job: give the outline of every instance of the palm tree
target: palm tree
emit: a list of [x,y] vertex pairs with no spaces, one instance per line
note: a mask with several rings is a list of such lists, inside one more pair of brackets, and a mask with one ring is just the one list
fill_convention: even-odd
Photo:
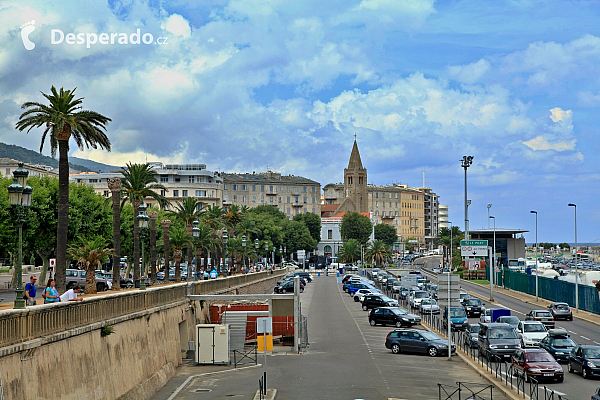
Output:
[[123,198],[123,202],[129,201],[133,206],[133,210],[134,216],[133,220],[134,230],[134,250],[133,254],[134,262],[134,281],[137,282],[140,278],[140,266],[139,262],[140,256],[140,233],[138,223],[136,219],[138,208],[147,196],[156,200],[161,208],[168,207],[169,201],[164,196],[154,190],[167,190],[162,184],[158,183],[152,168],[148,163],[142,164],[135,164],[129,163],[120,171],[123,176],[122,180],[125,197]]
[[118,177],[111,178],[108,178],[108,186],[111,191],[112,197],[113,221],[113,244],[114,248],[113,265],[113,290],[120,290],[120,268],[121,246],[120,219],[121,210],[120,201],[120,194],[122,186],[122,180]]
[[377,240],[372,243],[367,252],[367,258],[378,265],[388,260],[392,257],[388,246],[381,240]]
[[197,269],[200,264],[199,261],[202,254],[205,253],[204,263],[204,267],[207,268],[208,251],[212,247],[215,237],[212,231],[207,224],[202,223],[198,225],[198,229],[199,227],[198,236],[195,240],[196,252],[196,263]]
[[168,278],[170,263],[170,240],[169,229],[171,224],[171,220],[166,219],[161,220],[161,225],[163,229],[163,249],[165,264],[164,269],[165,275],[165,279],[168,283],[169,276]]
[[339,255],[342,261],[349,262],[353,262],[360,258],[361,254],[361,247],[360,242],[356,239],[348,239],[338,251],[338,255]]
[[[86,266],[86,276],[85,293],[97,293],[97,289],[95,279],[95,271],[96,267],[101,265],[102,260],[109,256],[114,254],[114,249],[106,248],[106,241],[100,236],[95,237],[95,238],[88,240],[82,238],[77,245],[71,246],[67,249],[67,253],[74,259]],[[113,276],[113,282],[120,279],[117,277]]]
[[26,102],[20,107],[26,111],[21,114],[15,128],[21,131],[46,126],[41,139],[40,154],[46,138],[49,132],[49,138],[52,157],[56,155],[57,147],[59,152],[59,192],[57,226],[57,241],[56,250],[57,254],[56,275],[56,285],[59,290],[65,290],[66,282],[66,267],[69,197],[69,164],[68,159],[69,141],[72,136],[80,149],[91,147],[95,149],[99,147],[110,151],[111,143],[105,133],[107,124],[111,119],[93,111],[80,109],[83,98],[76,99],[74,94],[76,89],[66,91],[62,88],[58,92],[53,85],[49,95],[42,92],[43,96],[49,101],[49,105],[36,102]]
[[[198,218],[198,212],[197,210],[201,207],[203,203],[192,197],[187,197],[181,202],[177,202],[174,210],[170,214],[182,220],[186,227],[187,234],[190,236],[192,235],[192,225],[194,221]],[[188,243],[187,252],[187,261],[188,267],[191,272],[192,257],[192,247],[191,243]]]
[[[182,250],[184,246],[190,243],[191,237],[187,233],[185,229],[181,228],[176,228],[171,231],[170,237],[170,245],[174,248],[175,270],[175,282],[179,282],[181,279],[181,267],[180,267],[182,256]],[[188,268],[188,273],[192,270]],[[166,271],[166,279],[167,277],[168,271]]]
[[149,218],[150,238],[150,254],[151,282],[154,286],[157,282],[157,261],[156,238],[156,221],[158,217],[158,212],[154,210],[149,210],[147,214]]

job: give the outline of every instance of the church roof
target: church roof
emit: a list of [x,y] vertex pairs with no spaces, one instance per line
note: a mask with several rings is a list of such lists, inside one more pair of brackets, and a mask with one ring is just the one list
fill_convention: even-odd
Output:
[[358,147],[356,140],[355,139],[353,146],[348,166],[348,169],[363,169],[363,167]]

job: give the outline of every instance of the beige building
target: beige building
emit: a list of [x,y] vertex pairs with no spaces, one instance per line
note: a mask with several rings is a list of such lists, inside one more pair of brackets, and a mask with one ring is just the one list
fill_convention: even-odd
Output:
[[[223,186],[223,180],[220,173],[208,171],[205,164],[164,164],[159,162],[149,163],[152,165],[157,181],[164,186],[168,190],[161,190],[161,194],[173,203],[182,200],[187,197],[193,197],[202,202],[204,206],[222,206]],[[70,180],[77,183],[81,183],[91,185],[97,193],[110,198],[111,193],[108,187],[108,179],[114,177],[122,177],[122,173],[117,172],[109,173],[84,173],[74,174],[70,176]],[[148,204],[154,204],[157,202],[149,197],[144,200]]]
[[298,214],[312,212],[321,215],[321,203],[320,199],[321,189],[320,183],[304,177],[292,175],[283,175],[279,173],[270,171],[262,173],[254,173],[250,174],[224,173],[223,178],[224,187],[223,206],[234,204],[240,206],[254,207],[264,204],[275,206],[289,217]]
[[[37,164],[30,164],[24,163],[24,167],[29,173],[29,177],[38,176],[43,176],[58,177],[58,169],[49,166]],[[7,158],[0,158],[0,176],[12,178],[13,176],[13,172],[19,167],[18,165],[19,161],[13,159]]]

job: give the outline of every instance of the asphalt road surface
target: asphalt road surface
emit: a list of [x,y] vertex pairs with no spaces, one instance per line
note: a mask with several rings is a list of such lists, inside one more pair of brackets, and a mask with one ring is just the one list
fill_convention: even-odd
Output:
[[[526,302],[494,291],[494,302],[489,302],[490,294],[489,286],[485,287],[465,280],[460,281],[461,288],[476,294],[486,304],[486,308],[492,307],[505,308],[510,309],[512,314],[523,320],[528,312],[535,309],[544,309],[544,307]],[[588,399],[600,385],[600,380],[588,379],[583,379],[581,375],[568,373],[566,364],[561,364],[565,373],[565,379],[563,383],[542,383],[555,391],[564,393],[568,399]],[[575,313],[575,317],[573,321],[556,321],[556,327],[565,329],[570,332],[571,337],[576,343],[600,345],[600,326],[577,318]],[[439,258],[425,259],[426,263],[423,271],[430,277],[436,276],[431,272],[433,267],[439,265]],[[475,323],[479,322],[479,318],[469,318],[469,323]]]

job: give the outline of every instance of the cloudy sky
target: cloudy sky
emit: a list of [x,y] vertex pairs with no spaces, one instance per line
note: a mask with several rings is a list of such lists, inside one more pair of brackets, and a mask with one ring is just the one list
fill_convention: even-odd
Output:
[[402,183],[420,187],[423,180],[441,196],[441,202],[450,206],[450,220],[463,228],[464,172],[459,163],[464,154],[475,157],[469,172],[470,228],[487,227],[487,203],[491,203],[498,227],[530,229],[527,242],[534,242],[535,219],[529,210],[539,211],[539,241],[574,242],[574,211],[567,203],[578,204],[578,242],[600,242],[600,211],[598,207],[600,90],[600,4],[594,1],[472,0],[443,1],[421,0],[172,0],[97,0],[1,0],[0,5],[0,141],[38,150],[41,131],[20,133],[14,129],[23,101],[41,101],[52,85],[73,88],[84,98],[84,106],[111,117],[108,133],[113,145],[113,152],[70,150],[72,155],[115,165],[156,160],[185,163],[206,163],[209,169],[242,172],[272,170],[309,177],[323,183],[340,182],[356,132],[364,166],[368,168],[369,184]]

